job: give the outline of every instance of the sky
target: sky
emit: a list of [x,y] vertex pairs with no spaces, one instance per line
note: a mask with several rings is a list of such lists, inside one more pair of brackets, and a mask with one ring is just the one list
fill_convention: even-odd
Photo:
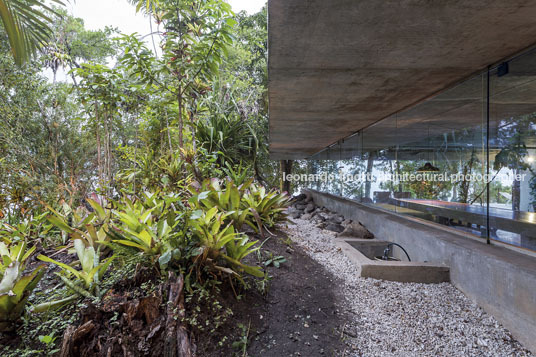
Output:
[[[106,26],[110,26],[117,27],[122,33],[129,34],[136,32],[143,35],[150,33],[150,28],[149,19],[140,14],[136,14],[134,6],[130,5],[127,0],[75,0],[67,3],[67,7],[74,16],[83,18],[87,29],[95,30],[104,28]],[[238,12],[244,10],[251,14],[259,11],[265,4],[267,0],[226,0],[231,4],[233,11]]]

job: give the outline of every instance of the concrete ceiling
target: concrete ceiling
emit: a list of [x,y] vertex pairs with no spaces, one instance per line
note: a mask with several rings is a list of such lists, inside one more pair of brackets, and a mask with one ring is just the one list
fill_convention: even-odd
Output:
[[351,0],[269,0],[269,85],[270,107],[270,151],[272,159],[294,159],[307,158],[333,143],[419,102],[486,68],[490,64],[498,63],[533,45],[536,41],[536,0]]

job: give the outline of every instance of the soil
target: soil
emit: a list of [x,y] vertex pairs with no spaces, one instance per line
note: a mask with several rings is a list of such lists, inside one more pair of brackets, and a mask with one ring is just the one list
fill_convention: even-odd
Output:
[[278,231],[277,235],[266,242],[263,248],[268,252],[272,252],[274,256],[284,256],[287,261],[278,268],[272,266],[268,267],[269,274],[273,276],[264,305],[253,312],[261,315],[260,324],[256,326],[248,350],[249,356],[338,356],[343,355],[345,344],[340,336],[345,324],[346,318],[337,306],[342,306],[342,297],[337,294],[339,281],[323,267],[308,256],[301,247],[284,244],[288,242],[284,233]]
[[[146,269],[133,272],[131,277],[122,280],[114,286],[97,306],[86,301],[73,317],[73,324],[67,327],[64,339],[58,335],[55,348],[64,349],[63,353],[58,352],[55,356],[167,356],[170,326],[173,326],[172,340],[181,341],[181,332],[190,337],[196,356],[244,356],[244,346],[248,356],[342,356],[345,345],[341,338],[346,319],[338,309],[343,299],[337,295],[339,281],[321,266],[306,255],[302,248],[292,245],[283,232],[278,232],[264,243],[261,260],[265,261],[270,256],[282,256],[287,260],[278,267],[271,265],[265,268],[271,278],[265,291],[259,288],[260,279],[248,279],[249,290],[240,290],[237,285],[222,284],[218,287],[209,287],[209,298],[185,293],[171,305],[178,307],[184,306],[186,323],[175,322],[172,317],[177,315],[177,308],[170,310],[172,290],[181,291],[179,277],[174,276],[166,282],[157,281],[156,274]],[[22,340],[16,337],[0,334],[0,344],[11,346],[9,352],[25,346]],[[259,257],[252,254],[248,258],[251,264],[258,263]],[[31,343],[36,350],[43,347],[36,338]],[[38,319],[25,328],[25,332],[31,329]],[[221,323],[214,332],[211,328],[217,325],[221,316]],[[61,254],[59,260],[69,259]],[[182,326],[187,326],[187,331],[181,331]],[[146,285],[154,286],[149,292]]]

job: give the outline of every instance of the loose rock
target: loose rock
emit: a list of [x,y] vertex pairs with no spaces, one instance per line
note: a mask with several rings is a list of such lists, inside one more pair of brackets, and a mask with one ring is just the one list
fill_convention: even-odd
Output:
[[309,213],[314,211],[315,209],[315,205],[312,203],[308,203],[304,210],[305,213]]
[[344,230],[339,235],[339,237],[351,237],[365,239],[370,239],[374,238],[374,234],[373,234],[365,228],[362,224],[358,222],[353,222],[355,223],[348,224]]
[[344,227],[342,225],[334,223],[330,223],[324,228],[327,230],[339,233],[344,231]]

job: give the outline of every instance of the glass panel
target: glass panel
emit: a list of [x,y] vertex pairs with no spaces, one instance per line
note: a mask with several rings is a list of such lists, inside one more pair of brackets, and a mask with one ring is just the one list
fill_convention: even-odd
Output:
[[395,207],[392,203],[393,192],[396,190],[395,173],[396,175],[396,161],[397,127],[396,116],[392,116],[368,128],[363,131],[363,147],[362,151],[366,153],[364,159],[365,175],[365,183],[364,194],[362,198],[362,202],[367,203],[373,203],[382,208],[395,211]]
[[479,75],[452,88],[398,115],[398,169],[401,175],[399,191],[394,200],[397,206],[397,212],[428,220],[486,237],[486,219],[487,211],[486,204],[481,199],[481,194],[485,186],[482,175],[486,171],[485,139],[484,124],[485,114],[483,90],[485,86],[485,75]]
[[[309,187],[354,199],[402,214],[436,222],[473,235],[536,250],[536,49],[491,70],[489,88],[487,71],[433,97],[409,109],[385,119],[359,132],[314,156],[311,170],[324,176]],[[488,132],[488,89],[489,93],[489,136]]]
[[532,51],[494,69],[490,73],[490,145],[491,175],[493,179],[490,185],[490,228],[492,238],[535,250],[536,246],[536,216],[533,212],[536,201],[535,159],[536,153],[536,52]]

